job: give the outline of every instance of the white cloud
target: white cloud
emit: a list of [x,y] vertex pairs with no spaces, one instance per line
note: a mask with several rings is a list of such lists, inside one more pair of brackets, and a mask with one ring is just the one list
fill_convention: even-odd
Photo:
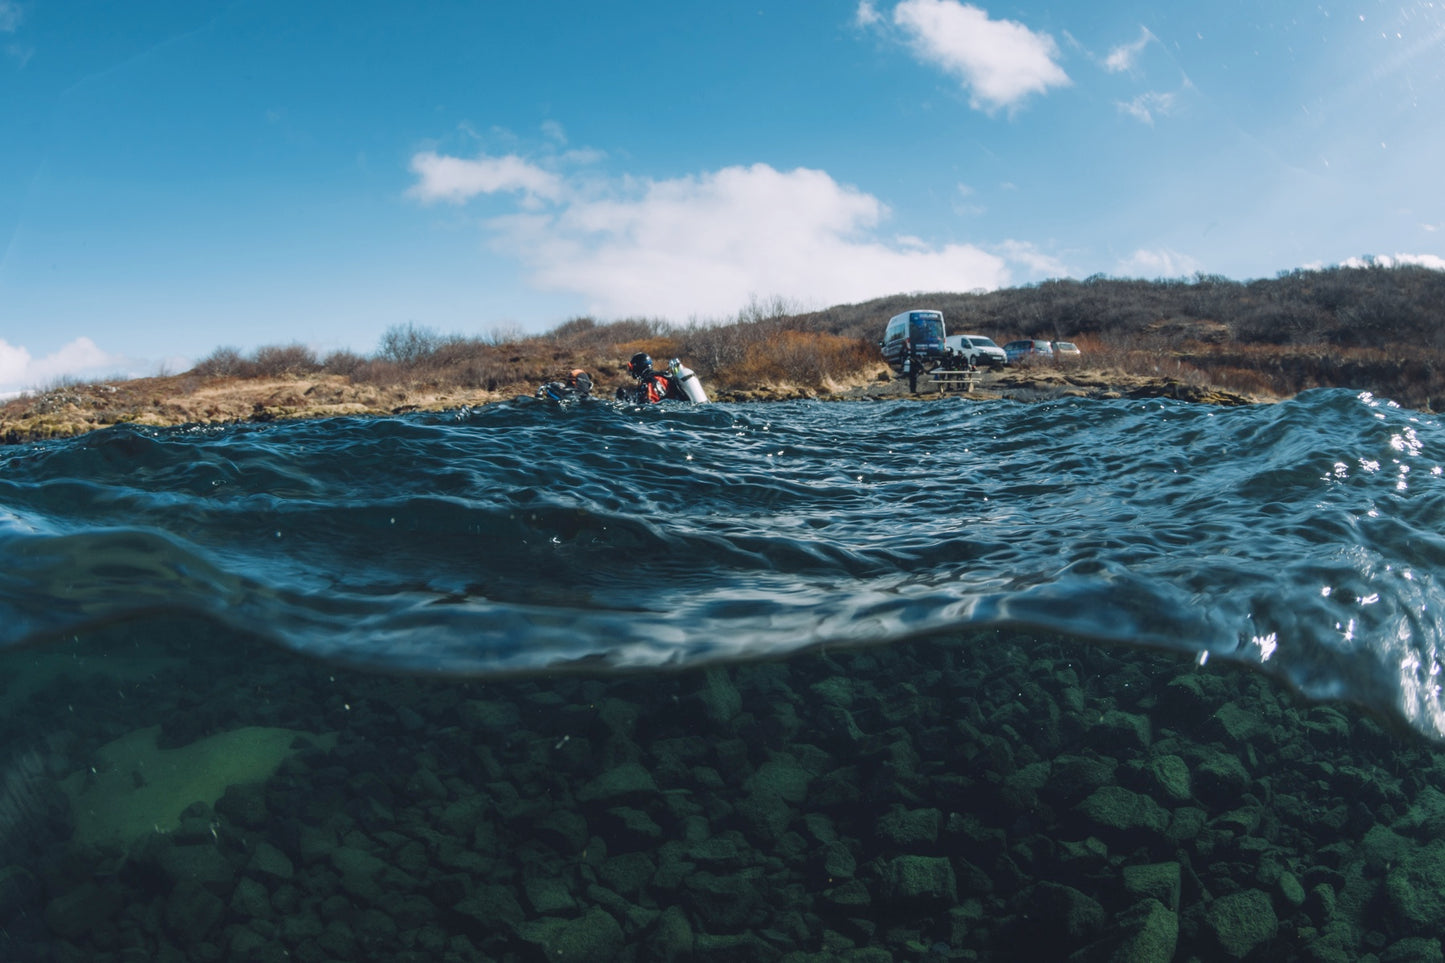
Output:
[[530,282],[538,289],[579,293],[598,315],[665,317],[675,321],[729,317],[753,296],[780,296],[806,303],[841,303],[906,291],[992,289],[1010,282],[1006,258],[971,245],[926,246],[916,238],[881,240],[873,233],[888,216],[887,207],[875,197],[833,180],[826,172],[799,168],[788,172],[757,164],[667,180],[621,179],[607,185],[589,181],[587,192],[559,183],[552,208],[524,210],[488,221],[498,251],[521,259],[530,272]]
[[998,245],[998,249],[1007,260],[1023,265],[1037,278],[1057,278],[1067,276],[1070,272],[1060,260],[1039,250],[1033,243],[1009,239]]
[[411,160],[410,169],[421,178],[407,193],[425,202],[442,200],[454,203],[462,203],[482,194],[505,192],[519,192],[531,197],[553,200],[559,196],[562,182],[556,175],[514,155],[498,157],[480,156],[472,160],[441,155],[428,151],[417,153]]
[[1141,27],[1141,33],[1137,40],[1129,44],[1120,45],[1112,49],[1103,63],[1109,72],[1125,72],[1133,69],[1138,57],[1155,37],[1146,27]]
[[1397,254],[1393,255],[1377,255],[1366,257],[1353,257],[1341,262],[1340,267],[1351,268],[1414,266],[1438,270],[1445,270],[1445,258],[1431,254]]
[[991,20],[983,9],[951,0],[904,0],[895,7],[892,21],[903,30],[919,59],[959,76],[970,91],[972,107],[991,111],[1001,107],[1016,108],[1028,95],[1072,83],[1056,61],[1059,51],[1056,42],[1046,34],[1035,33],[1020,23],[1006,20]]
[[1173,93],[1152,91],[1136,96],[1131,102],[1117,102],[1119,110],[1152,127],[1155,116],[1167,116],[1173,112],[1177,104],[1177,95]]
[[855,23],[861,27],[869,27],[881,22],[882,18],[871,0],[861,0],[857,8],[855,16]]
[[0,397],[12,396],[23,391],[42,387],[47,383],[61,377],[101,377],[116,374],[129,363],[119,355],[112,355],[99,348],[89,337],[78,337],[47,356],[36,358],[23,346],[13,345],[0,338]]
[[0,33],[14,33],[18,28],[22,19],[22,9],[19,4],[10,0],[0,0]]
[[1189,276],[1200,270],[1200,264],[1194,258],[1169,249],[1151,250],[1140,249],[1119,263],[1117,274],[1121,276],[1149,279],[1162,278],[1173,278]]

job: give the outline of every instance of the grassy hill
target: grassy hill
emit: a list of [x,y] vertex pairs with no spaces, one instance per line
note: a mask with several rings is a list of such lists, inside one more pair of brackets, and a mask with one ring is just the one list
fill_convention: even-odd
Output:
[[1445,272],[1406,266],[1295,271],[1273,279],[1239,282],[1215,276],[1153,282],[1101,277],[1055,281],[989,292],[903,294],[815,311],[800,311],[784,301],[753,302],[724,324],[675,326],[657,320],[573,318],[540,335],[508,338],[445,334],[412,324],[393,327],[370,356],[342,350],[321,359],[302,345],[268,346],[246,354],[223,346],[183,375],[101,384],[63,384],[13,400],[0,409],[0,439],[11,442],[76,433],[116,422],[163,424],[399,411],[483,403],[524,393],[576,366],[590,370],[603,393],[626,381],[625,360],[640,350],[659,360],[680,356],[699,373],[713,396],[733,400],[784,397],[850,397],[886,377],[876,343],[889,316],[921,306],[943,311],[950,332],[986,334],[999,343],[1022,337],[1075,341],[1085,360],[1069,369],[1010,376],[1012,384],[1105,386],[1149,383],[1199,394],[1213,389],[1233,396],[1284,397],[1312,387],[1331,386],[1370,391],[1411,408],[1445,411]]

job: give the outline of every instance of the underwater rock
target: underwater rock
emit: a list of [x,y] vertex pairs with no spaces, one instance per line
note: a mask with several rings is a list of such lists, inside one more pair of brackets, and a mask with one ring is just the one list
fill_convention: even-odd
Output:
[[1194,786],[1199,799],[1213,805],[1228,805],[1236,802],[1249,785],[1251,776],[1237,757],[1228,753],[1205,748],[1194,768]]
[[685,913],[677,905],[670,905],[662,912],[646,942],[651,958],[669,963],[688,958],[692,955],[695,941],[694,931]]
[[757,874],[752,872],[724,875],[699,870],[684,880],[682,896],[696,913],[708,932],[736,932],[762,922],[767,917],[767,908],[763,902]]
[[1433,786],[1425,786],[1416,796],[1405,814],[1393,826],[1396,831],[1416,836],[1424,840],[1445,838],[1445,794]]
[[1205,909],[1204,924],[1225,954],[1235,959],[1242,959],[1263,943],[1274,938],[1278,930],[1278,920],[1268,895],[1258,889],[1248,889],[1217,898]]
[[734,684],[727,669],[722,667],[710,667],[702,672],[702,685],[696,695],[702,705],[705,717],[714,724],[725,725],[733,720],[742,710],[742,696]]
[[577,910],[577,902],[565,880],[552,876],[528,876],[523,883],[523,890],[528,903],[537,915],[567,915]]
[[180,946],[195,946],[203,942],[219,924],[226,912],[226,904],[216,895],[203,887],[178,885],[171,893],[165,904],[164,917],[167,930]]
[[1240,706],[1237,702],[1230,701],[1220,706],[1212,715],[1210,726],[1206,728],[1208,734],[1230,744],[1241,744],[1269,736],[1271,730],[1258,714]]
[[1122,933],[1109,957],[1110,963],[1168,963],[1174,959],[1179,937],[1179,921],[1177,913],[1155,899],[1145,899],[1120,916],[1114,928]]
[[1125,892],[1139,900],[1154,899],[1175,913],[1179,909],[1181,893],[1181,865],[1177,862],[1125,866],[1121,872]]
[[63,893],[50,900],[45,909],[45,922],[54,934],[64,939],[77,942],[87,939],[93,930],[108,925],[110,919],[120,911],[122,904],[121,895],[113,889],[89,882]]
[[658,787],[651,773],[639,763],[627,762],[604,771],[578,791],[577,799],[582,802],[616,802],[628,797],[658,793]]
[[1170,813],[1151,798],[1116,785],[1100,787],[1075,807],[1075,811],[1087,819],[1091,826],[1102,836],[1106,835],[1129,841],[1136,841],[1141,835],[1149,837],[1162,836],[1169,827]]
[[878,821],[876,828],[880,839],[893,847],[907,851],[916,851],[928,848],[937,843],[943,820],[942,811],[933,808],[911,809],[896,805]]
[[1400,920],[1425,933],[1445,931],[1445,840],[1434,840],[1429,845],[1410,849],[1401,854],[1400,861],[1386,872],[1384,888],[1390,906]]
[[1073,806],[1095,790],[1113,782],[1118,764],[1113,758],[1070,755],[1061,755],[1053,760],[1046,783],[1042,790],[1043,795],[1063,806]]
[[1133,752],[1146,750],[1152,742],[1152,732],[1150,722],[1147,717],[1118,710],[1108,710],[1093,728],[1092,732],[1097,733],[1106,744],[1115,747],[1117,751]]
[[1187,763],[1178,755],[1168,754],[1151,758],[1147,765],[1146,770],[1153,784],[1166,799],[1175,802],[1186,802],[1193,798],[1189,768]]
[[1391,944],[1380,956],[1381,963],[1442,963],[1445,959],[1445,950],[1442,950],[1441,939],[1433,937],[1408,937]]
[[911,903],[926,907],[951,904],[957,901],[957,880],[951,864],[947,858],[915,855],[904,855],[888,860],[883,869],[883,882],[888,898],[895,903]]
[[1098,901],[1073,887],[1055,882],[1042,882],[1025,891],[1021,896],[1021,904],[1027,907],[1028,916],[1034,925],[1030,926],[1031,934],[1027,941],[1048,958],[1065,957],[1071,949],[1091,943],[1103,928],[1105,920],[1105,911]]

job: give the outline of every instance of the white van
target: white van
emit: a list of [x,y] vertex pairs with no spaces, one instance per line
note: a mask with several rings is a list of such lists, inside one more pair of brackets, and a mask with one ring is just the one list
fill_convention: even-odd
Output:
[[946,348],[964,357],[975,367],[989,367],[997,370],[1009,364],[1006,352],[987,336],[965,334],[947,336],[945,340]]

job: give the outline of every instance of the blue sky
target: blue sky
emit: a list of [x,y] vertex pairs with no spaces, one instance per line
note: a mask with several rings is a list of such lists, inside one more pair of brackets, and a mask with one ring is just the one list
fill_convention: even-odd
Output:
[[370,353],[387,327],[408,322],[479,337],[544,330],[575,316],[724,320],[755,301],[813,308],[914,291],[993,289],[1065,276],[1183,277],[1201,272],[1245,279],[1374,256],[1444,267],[1445,2],[966,4],[950,0],[799,0],[790,3],[372,2],[0,0],[0,395],[61,377],[182,370],[217,347],[299,343]]

